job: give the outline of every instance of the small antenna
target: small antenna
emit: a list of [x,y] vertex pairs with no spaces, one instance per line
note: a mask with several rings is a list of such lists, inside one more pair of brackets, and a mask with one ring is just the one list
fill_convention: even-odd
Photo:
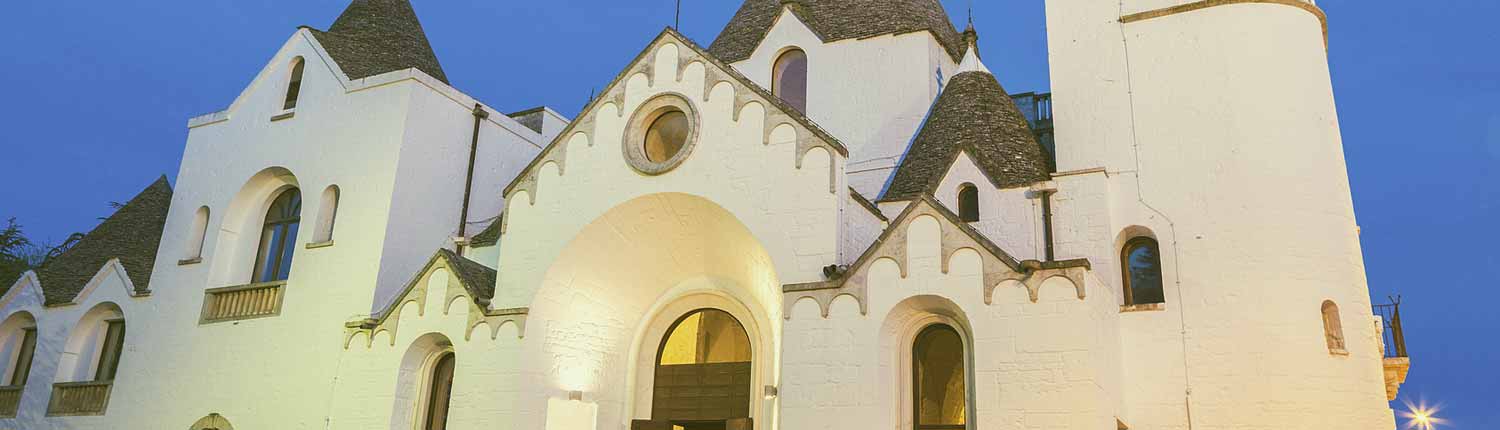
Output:
[[674,24],[673,28],[680,31],[681,2],[681,0],[676,0],[676,14],[674,20]]

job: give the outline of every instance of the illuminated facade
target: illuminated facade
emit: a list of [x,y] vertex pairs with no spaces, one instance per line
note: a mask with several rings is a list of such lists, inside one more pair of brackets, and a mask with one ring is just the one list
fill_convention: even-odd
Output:
[[[1284,428],[1352,429],[1395,428],[1387,398],[1400,383],[1383,361],[1381,321],[1372,315],[1326,61],[1322,11],[1302,1],[1048,0],[1053,99],[1010,97],[977,53],[978,32],[957,30],[935,0],[747,0],[711,46],[700,46],[670,28],[661,33],[572,121],[545,107],[505,115],[451,87],[407,0],[356,0],[326,31],[300,27],[227,110],[193,119],[176,188],[159,180],[61,257],[14,283],[0,301],[1,429],[545,429],[550,430]],[[1054,116],[1027,118],[1014,101],[1050,104]]]

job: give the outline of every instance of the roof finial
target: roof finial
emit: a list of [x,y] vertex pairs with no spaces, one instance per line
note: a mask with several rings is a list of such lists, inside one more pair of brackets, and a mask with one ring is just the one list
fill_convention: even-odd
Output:
[[968,23],[966,28],[963,33],[964,40],[969,49],[977,49],[978,35],[974,23],[972,0],[969,2],[968,15]]

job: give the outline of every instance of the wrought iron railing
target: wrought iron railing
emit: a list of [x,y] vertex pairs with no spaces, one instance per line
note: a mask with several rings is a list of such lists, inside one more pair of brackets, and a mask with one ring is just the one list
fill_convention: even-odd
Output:
[[1398,296],[1390,298],[1391,302],[1387,304],[1373,305],[1374,313],[1382,318],[1383,326],[1383,349],[1385,358],[1409,358],[1403,330],[1400,311],[1401,298]]
[[200,323],[213,323],[269,317],[279,315],[284,294],[285,282],[272,282],[206,290]]
[[0,417],[16,417],[18,412],[21,398],[24,387],[20,386],[9,386],[5,387],[0,387]]
[[47,412],[47,416],[69,416],[104,415],[109,402],[112,385],[112,381],[98,381],[96,382],[82,382],[60,383],[54,384]]

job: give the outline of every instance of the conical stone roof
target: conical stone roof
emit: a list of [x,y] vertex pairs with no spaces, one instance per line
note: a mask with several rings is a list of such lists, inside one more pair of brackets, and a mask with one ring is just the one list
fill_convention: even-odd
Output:
[[966,152],[996,187],[1011,188],[1049,180],[1049,165],[1024,116],[992,74],[971,53],[965,59],[959,73],[950,79],[932,109],[927,120],[912,142],[882,195],[881,200],[904,200],[932,194],[960,152]]
[[415,68],[447,84],[449,82],[409,1],[405,0],[354,0],[327,31],[311,30],[318,40],[350,79],[360,79],[394,71]]
[[118,258],[137,292],[149,291],[149,285],[173,192],[164,175],[133,198],[76,243],[73,247],[45,263],[37,272],[45,298],[45,304],[50,306],[70,303],[87,285],[90,280],[112,259]]
[[825,42],[922,31],[930,31],[956,61],[964,53],[963,36],[955,29],[949,17],[938,0],[747,0],[710,46],[709,51],[715,56],[728,63],[741,61],[752,55],[776,21],[785,4]]

